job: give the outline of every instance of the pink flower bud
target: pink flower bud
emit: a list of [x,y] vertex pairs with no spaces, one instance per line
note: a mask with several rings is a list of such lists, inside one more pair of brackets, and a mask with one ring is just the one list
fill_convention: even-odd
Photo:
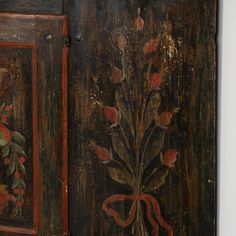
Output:
[[137,31],[139,31],[143,30],[144,26],[144,20],[139,16],[138,16],[135,21],[135,26]]
[[20,178],[21,176],[18,170],[16,170],[14,174],[14,175],[16,178]]
[[20,156],[18,159],[20,163],[23,163],[21,164],[25,163],[25,157],[24,156]]
[[165,156],[161,156],[161,160],[162,164],[170,168],[173,167],[174,167],[174,163],[176,162],[177,156],[177,151],[174,149],[171,149],[167,150],[165,154],[163,155]]
[[10,112],[12,108],[11,105],[6,105],[4,109],[5,111]]
[[149,87],[152,89],[156,89],[160,87],[162,81],[162,77],[160,73],[155,73],[151,74],[151,75],[148,82],[149,82]]
[[157,50],[157,43],[158,43],[157,39],[152,39],[146,43],[143,48],[144,55],[145,54],[146,54],[154,52]]
[[23,200],[18,200],[16,203],[16,204],[17,207],[21,207],[23,204],[24,203]]
[[161,113],[160,114],[157,121],[158,126],[162,128],[167,128],[167,127],[171,121],[173,114],[174,113],[167,111],[165,111]]
[[104,109],[104,115],[107,121],[111,122],[113,124],[117,124],[119,120],[119,114],[116,108],[114,107],[109,106],[105,106]]
[[112,82],[115,84],[117,84],[123,81],[124,80],[124,76],[121,70],[115,66],[113,68],[112,66],[111,74],[112,78]]
[[4,160],[4,165],[9,165],[10,164],[10,160],[7,156]]
[[91,149],[92,148],[96,155],[99,160],[103,162],[108,162],[112,159],[112,155],[111,154],[106,148],[96,145],[96,144],[93,140],[90,144]]

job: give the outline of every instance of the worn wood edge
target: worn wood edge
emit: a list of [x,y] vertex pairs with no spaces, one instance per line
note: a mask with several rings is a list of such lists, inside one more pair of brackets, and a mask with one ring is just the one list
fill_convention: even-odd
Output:
[[0,12],[0,17],[18,18],[26,19],[24,18],[32,19],[36,19],[34,18],[39,17],[43,19],[53,19],[55,18],[64,20],[66,16],[65,15],[49,14],[35,14],[29,13],[31,14],[23,13],[14,13],[4,12]]
[[30,229],[15,227],[10,226],[6,226],[0,225],[0,231],[3,232],[7,232],[16,233],[30,235],[36,235],[37,233],[34,228]]
[[33,212],[34,218],[34,226],[36,233],[38,230],[38,223],[39,225],[38,218],[38,203],[39,205],[38,198],[38,173],[39,169],[38,158],[38,127],[37,120],[38,122],[37,102],[37,92],[36,88],[37,82],[37,61],[36,48],[34,48],[32,52],[32,107],[33,115],[32,113],[33,133],[33,181],[34,187],[33,185],[34,191],[33,189],[34,197],[34,214]]
[[[62,58],[62,111],[63,133],[63,162],[62,171],[63,185],[62,189],[63,213],[63,225],[64,235],[68,235],[69,230],[68,213],[68,47],[65,45],[63,45]],[[68,19],[65,15],[63,21],[63,37],[68,37]]]

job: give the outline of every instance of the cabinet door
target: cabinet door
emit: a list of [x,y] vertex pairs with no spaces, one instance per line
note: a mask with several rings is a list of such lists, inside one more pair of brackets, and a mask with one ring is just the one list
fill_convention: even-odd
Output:
[[215,105],[216,99],[215,35],[216,29],[216,1],[188,0],[90,0],[70,0],[68,7],[70,14],[70,34],[75,35],[70,52],[70,83],[69,104],[71,112],[69,125],[70,129],[69,141],[70,161],[70,190],[70,231],[73,236],[131,236],[197,236],[214,236],[216,231],[216,171],[216,129],[215,125],[216,111]]
[[17,235],[21,233],[25,235],[67,235],[67,48],[63,41],[67,35],[67,25],[65,16],[52,16],[9,14],[0,13],[0,152],[0,235]]

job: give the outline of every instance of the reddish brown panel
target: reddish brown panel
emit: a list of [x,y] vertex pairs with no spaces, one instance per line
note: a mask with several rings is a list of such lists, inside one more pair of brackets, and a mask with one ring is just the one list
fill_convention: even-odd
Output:
[[[65,17],[31,15],[25,16],[21,15],[1,14],[0,19],[0,54],[1,90],[0,94],[1,110],[1,156],[2,162],[0,166],[1,170],[0,189],[0,205],[0,235],[4,235],[10,232],[14,235],[18,233],[42,235],[66,235],[68,230],[67,205],[67,90],[67,49],[64,44],[64,39],[66,35],[66,21]],[[17,24],[17,19],[24,24]],[[7,23],[11,26],[6,27]]]

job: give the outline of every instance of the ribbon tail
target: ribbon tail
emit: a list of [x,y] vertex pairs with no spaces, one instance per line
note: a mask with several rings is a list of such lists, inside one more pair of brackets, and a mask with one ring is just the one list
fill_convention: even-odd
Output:
[[159,234],[159,228],[158,224],[155,220],[152,215],[152,207],[150,201],[150,199],[149,199],[144,195],[142,200],[145,202],[147,211],[147,215],[148,219],[151,224],[153,228],[153,236],[158,236]]
[[134,200],[128,217],[126,220],[124,220],[122,219],[120,213],[117,211],[107,206],[110,204],[110,203],[118,201],[131,200],[133,200],[133,197],[129,195],[122,195],[116,194],[118,195],[113,195],[107,198],[103,203],[102,209],[105,211],[108,216],[113,217],[114,221],[115,219],[116,224],[123,228],[129,226],[134,220],[135,215],[137,206],[137,202],[135,201]]
[[173,235],[173,230],[171,226],[164,220],[161,214],[160,207],[158,202],[156,198],[155,198],[151,195],[147,195],[147,197],[153,205],[156,218],[157,218],[158,222],[166,231],[168,236],[173,236],[174,234]]

